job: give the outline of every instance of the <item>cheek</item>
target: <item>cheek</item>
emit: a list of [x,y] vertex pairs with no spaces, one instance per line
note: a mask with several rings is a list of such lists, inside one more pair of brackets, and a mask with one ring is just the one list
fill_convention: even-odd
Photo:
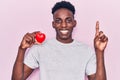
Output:
[[54,22],[52,24],[53,28],[55,28],[55,29],[59,27],[60,25]]
[[67,26],[70,27],[74,27],[75,26],[74,22],[70,22],[72,23],[67,23]]
[[60,24],[56,24],[55,23],[54,28],[60,28]]
[[74,29],[72,28],[76,27],[72,24],[68,24],[68,28],[70,29]]
[[60,28],[56,27],[55,28],[56,33],[59,33],[59,29]]

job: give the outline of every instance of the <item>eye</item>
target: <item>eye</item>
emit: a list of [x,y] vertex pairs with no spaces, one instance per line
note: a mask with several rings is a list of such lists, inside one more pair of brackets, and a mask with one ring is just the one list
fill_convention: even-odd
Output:
[[71,23],[72,21],[72,19],[71,18],[67,18],[66,21],[67,23]]
[[62,21],[60,19],[56,19],[55,22],[55,23],[60,24]]

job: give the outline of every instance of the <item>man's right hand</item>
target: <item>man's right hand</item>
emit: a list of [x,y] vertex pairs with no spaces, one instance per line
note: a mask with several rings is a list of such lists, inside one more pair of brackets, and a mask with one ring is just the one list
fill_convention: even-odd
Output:
[[40,31],[36,31],[36,32],[30,33],[26,33],[23,38],[21,43],[20,46],[21,49],[25,49],[29,48],[35,44],[36,42],[35,38],[36,34],[37,33]]
[[26,33],[23,38],[19,47],[18,53],[13,69],[12,76],[12,80],[26,80],[27,77],[32,73],[33,69],[32,69],[23,63],[24,61],[24,56],[26,49],[31,47],[33,45],[37,43],[35,39],[36,33],[40,32],[38,31],[31,33]]

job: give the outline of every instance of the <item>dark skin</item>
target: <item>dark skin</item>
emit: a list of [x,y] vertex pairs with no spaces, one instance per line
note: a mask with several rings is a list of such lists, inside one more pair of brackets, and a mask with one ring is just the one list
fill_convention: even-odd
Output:
[[[74,20],[74,17],[71,11],[68,12],[68,10],[63,8],[64,9],[60,9],[55,12],[53,16],[54,21],[52,23],[54,29],[55,27],[56,33],[56,39],[61,42],[64,43],[71,43],[73,41],[72,37],[72,33],[73,29],[76,25],[76,20]],[[67,33],[65,34],[60,31],[67,31]]]
[[[56,39],[61,42],[64,43],[71,43],[73,41],[72,34],[73,29],[76,25],[76,20],[74,18],[74,14],[73,16],[72,12],[67,9],[63,8],[62,8],[58,10],[53,14],[53,21],[52,23],[53,27],[56,31]],[[35,34],[38,32],[34,32],[32,33],[28,33],[24,36],[22,41],[20,45],[18,50],[18,54],[14,65],[12,77],[12,80],[26,80],[29,75],[33,72],[33,69],[29,68],[27,65],[23,64],[24,57],[26,49],[31,47],[33,45],[37,43],[35,39]],[[108,40],[108,39],[101,30],[100,32],[99,29],[99,22],[96,22],[96,32],[94,40],[94,45],[96,54],[97,62],[97,69],[96,73],[88,76],[88,79],[91,80],[106,80],[106,75],[104,61],[104,51],[106,47]]]

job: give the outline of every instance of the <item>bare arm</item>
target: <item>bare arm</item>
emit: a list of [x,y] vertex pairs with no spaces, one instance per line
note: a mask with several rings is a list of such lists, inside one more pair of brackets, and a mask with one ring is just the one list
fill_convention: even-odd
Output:
[[108,41],[108,39],[102,31],[99,31],[99,23],[97,20],[96,25],[96,32],[94,41],[94,45],[96,54],[96,60],[97,62],[96,67],[97,65],[96,70],[96,74],[95,74],[88,76],[88,79],[91,80],[107,80],[106,75],[106,73],[104,61],[104,51],[107,45]]
[[104,61],[104,52],[96,51],[97,52],[95,53],[99,55],[96,55],[97,61],[97,63],[96,74],[90,75],[88,77],[89,80],[107,80],[106,75],[106,73]]
[[24,59],[25,52],[27,48],[31,47],[35,42],[35,38],[34,40],[35,34],[36,32],[32,33],[28,33],[24,36],[19,48],[18,51],[17,57],[13,68],[12,76],[12,80],[24,80],[32,73],[33,69],[30,68],[23,63]]

